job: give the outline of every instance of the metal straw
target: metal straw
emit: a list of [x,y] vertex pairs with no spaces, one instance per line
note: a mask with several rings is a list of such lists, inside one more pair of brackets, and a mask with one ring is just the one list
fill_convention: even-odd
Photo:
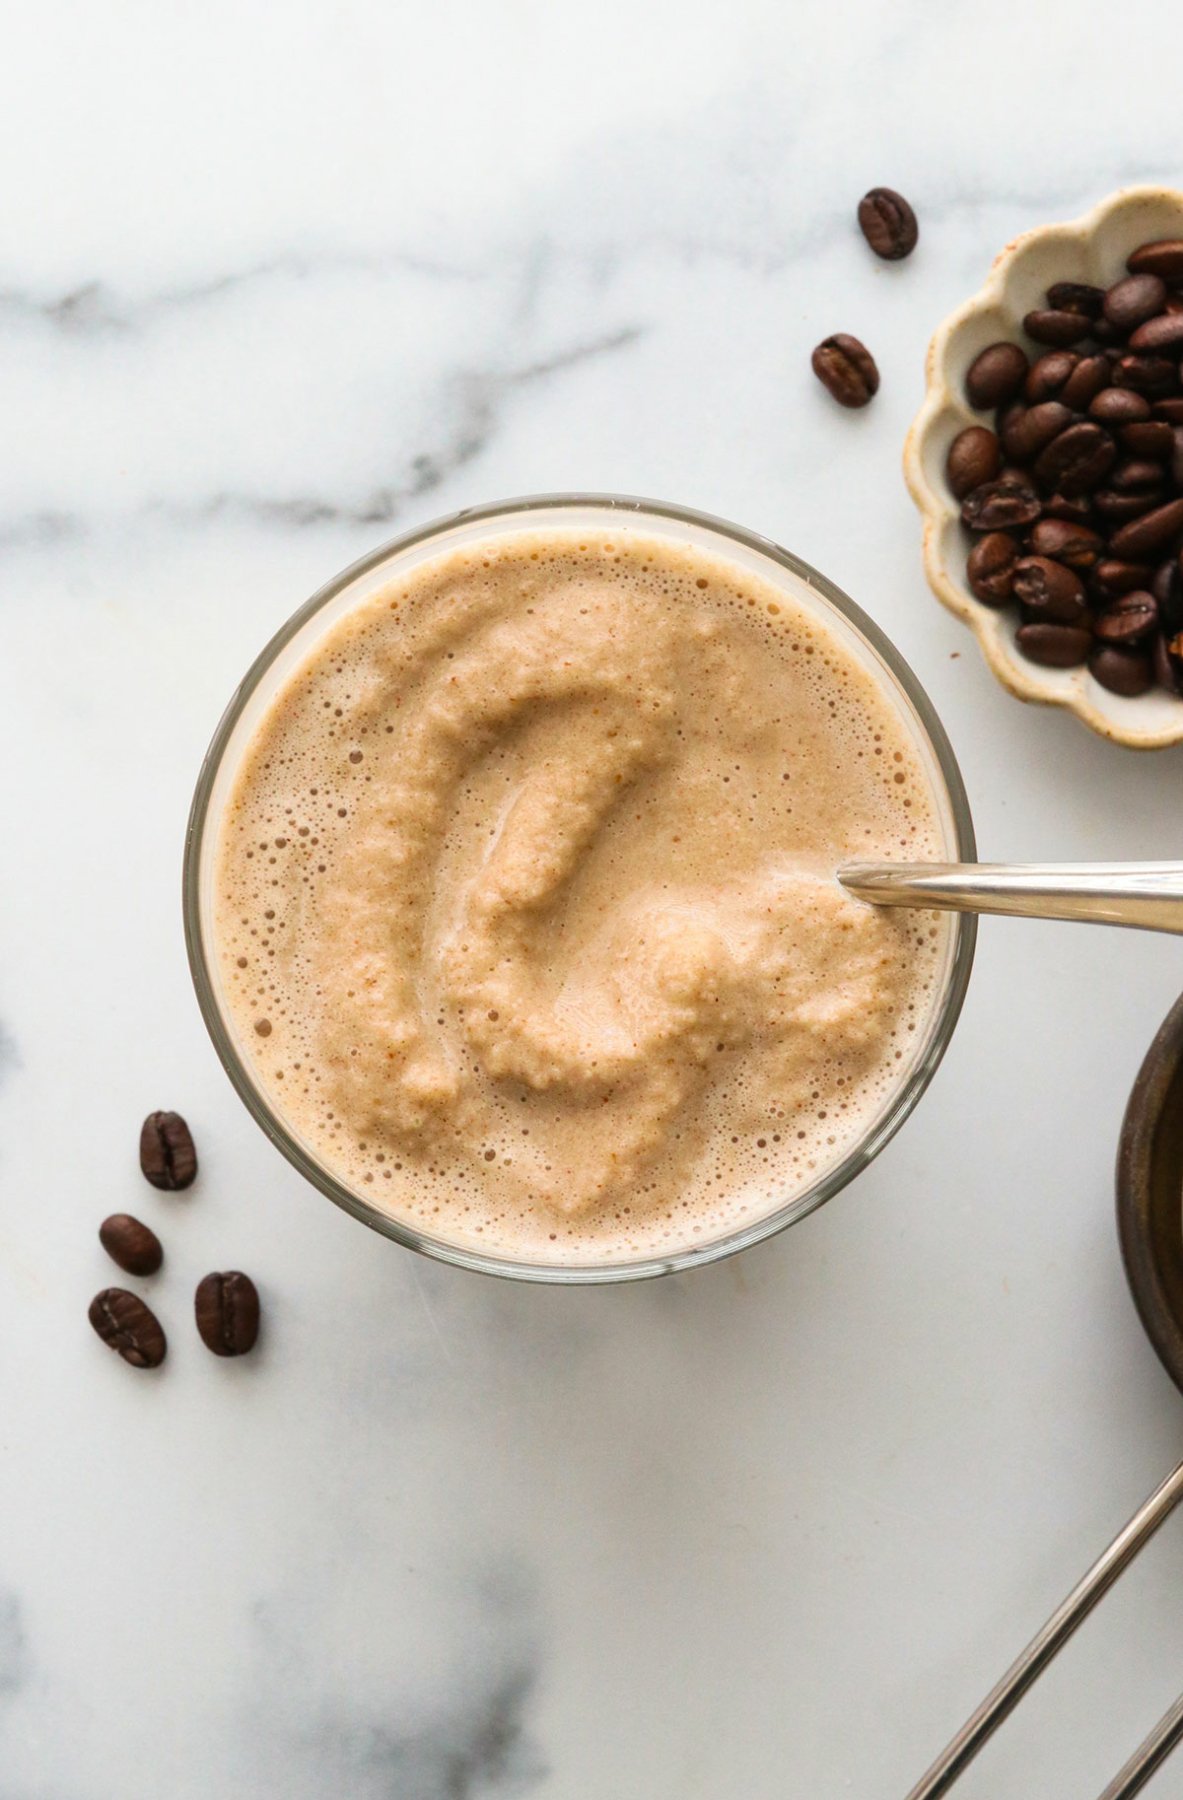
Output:
[[857,897],[880,906],[903,906],[1114,924],[1183,934],[1183,862],[1148,862],[1142,863],[1021,864],[849,863],[838,870],[838,880]]
[[[910,1793],[906,1800],[940,1800],[1132,1560],[1155,1533],[1183,1497],[1183,1466],[1181,1462],[1150,1496],[1081,1579]],[[1099,1800],[1128,1800],[1148,1779],[1183,1734],[1183,1700],[1182,1696],[1105,1790]]]

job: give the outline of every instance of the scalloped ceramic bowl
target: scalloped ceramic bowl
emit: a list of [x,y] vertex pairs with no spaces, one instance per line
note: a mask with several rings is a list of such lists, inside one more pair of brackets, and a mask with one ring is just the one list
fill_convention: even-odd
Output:
[[1165,237],[1183,237],[1183,193],[1155,186],[1120,190],[1077,221],[1035,229],[1017,238],[998,256],[983,287],[939,326],[927,354],[927,394],[905,446],[905,476],[924,521],[924,562],[928,580],[940,601],[971,628],[993,673],[1010,692],[1022,700],[1064,707],[1106,739],[1134,748],[1153,749],[1183,741],[1183,701],[1155,688],[1137,700],[1114,695],[1098,684],[1086,669],[1047,670],[1025,659],[1015,645],[1017,613],[988,607],[974,597],[964,576],[968,544],[943,470],[951,440],[968,424],[984,422],[964,398],[964,376],[972,360],[990,343],[1009,337],[1039,355],[1045,350],[1024,337],[1021,322],[1055,280],[1076,280],[1107,286],[1125,272],[1125,258],[1139,243]]

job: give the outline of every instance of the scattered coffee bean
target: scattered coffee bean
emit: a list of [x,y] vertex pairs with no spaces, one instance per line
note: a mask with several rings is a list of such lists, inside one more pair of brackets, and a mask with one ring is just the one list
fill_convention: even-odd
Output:
[[1039,343],[1060,347],[1072,345],[1093,334],[1093,322],[1088,316],[1077,312],[1054,310],[1037,310],[1028,313],[1023,320],[1023,327],[1029,337]]
[[1002,606],[1011,598],[1018,547],[1016,539],[1007,533],[995,531],[979,538],[970,551],[967,563],[967,573],[971,588],[978,599],[991,606]]
[[1183,397],[1159,399],[1152,402],[1152,412],[1154,417],[1165,421],[1174,426],[1183,425]]
[[1127,269],[1136,274],[1151,274],[1168,283],[1183,282],[1183,240],[1157,240],[1138,247],[1127,259]]
[[961,498],[974,488],[996,478],[1002,465],[998,440],[993,432],[983,426],[971,426],[960,432],[951,445],[947,456],[946,471],[949,485],[956,497]]
[[260,1311],[259,1297],[253,1281],[239,1270],[207,1274],[198,1285],[195,1296],[195,1317],[200,1336],[210,1350],[220,1356],[231,1357],[249,1352],[257,1340]]
[[909,256],[918,242],[918,227],[914,211],[906,199],[891,188],[875,187],[864,196],[858,205],[858,223],[871,250],[883,260],[899,260]]
[[157,1111],[146,1117],[141,1130],[140,1147],[140,1161],[142,1172],[150,1183],[160,1189],[175,1191],[188,1187],[194,1180],[197,1170],[197,1156],[191,1135],[183,1118],[175,1112]]
[[116,1213],[105,1219],[99,1229],[100,1241],[113,1260],[124,1270],[133,1275],[146,1276],[156,1273],[162,1265],[163,1253],[160,1241],[151,1229],[133,1216],[125,1213]]
[[1133,273],[1118,281],[1106,291],[1103,304],[1103,316],[1119,333],[1127,334],[1162,310],[1167,291],[1162,278],[1150,273]]
[[1153,594],[1144,590],[1135,590],[1123,596],[1097,617],[1093,627],[1096,637],[1104,642],[1127,646],[1139,644],[1150,638],[1158,623],[1158,608]]
[[837,402],[847,408],[860,408],[867,405],[879,388],[879,373],[873,357],[860,340],[847,333],[834,333],[818,345],[812,353],[812,367],[819,380]]
[[1105,643],[1094,650],[1088,660],[1089,670],[1096,680],[1108,690],[1122,696],[1133,698],[1146,693],[1153,684],[1152,659],[1143,652],[1121,649]]
[[131,1365],[138,1368],[156,1368],[164,1361],[167,1348],[165,1335],[155,1315],[137,1296],[122,1288],[108,1288],[96,1295],[89,1308],[89,1320],[99,1337]]
[[972,363],[965,379],[966,394],[971,406],[983,411],[1012,400],[1023,387],[1029,365],[1027,356],[1017,344],[1000,341],[984,349]]
[[1081,665],[1086,661],[1092,641],[1091,633],[1085,628],[1049,623],[1025,623],[1018,628],[1016,639],[1019,647],[1029,660],[1048,667],[1067,668]]

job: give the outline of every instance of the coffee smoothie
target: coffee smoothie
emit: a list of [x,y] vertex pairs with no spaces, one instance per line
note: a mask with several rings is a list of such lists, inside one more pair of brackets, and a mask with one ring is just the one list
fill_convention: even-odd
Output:
[[878,911],[848,897],[833,876],[844,859],[943,855],[938,803],[897,706],[841,638],[779,585],[677,538],[607,527],[506,532],[436,556],[337,619],[274,696],[239,767],[217,836],[214,948],[241,1053],[271,1106],[324,1167],[367,1201],[426,1234],[496,1255],[551,1262],[629,1261],[706,1242],[776,1209],[843,1157],[904,1079],[938,989],[947,928],[926,914]]

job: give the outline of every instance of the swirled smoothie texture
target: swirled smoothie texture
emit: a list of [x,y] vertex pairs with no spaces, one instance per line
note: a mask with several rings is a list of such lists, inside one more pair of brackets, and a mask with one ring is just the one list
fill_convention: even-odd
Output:
[[945,927],[849,900],[832,876],[845,857],[940,853],[934,802],[908,736],[874,682],[838,639],[777,586],[671,539],[552,532],[506,535],[433,560],[340,619],[273,701],[238,774],[219,840],[216,934],[224,983],[246,1050],[271,1101],[325,1163],[367,1198],[431,1233],[509,1255],[579,1260],[657,1253],[758,1217],[840,1158],[899,1079],[935,986]]

